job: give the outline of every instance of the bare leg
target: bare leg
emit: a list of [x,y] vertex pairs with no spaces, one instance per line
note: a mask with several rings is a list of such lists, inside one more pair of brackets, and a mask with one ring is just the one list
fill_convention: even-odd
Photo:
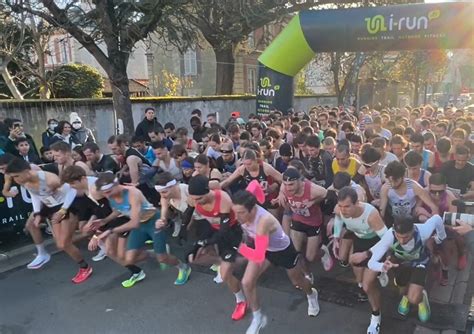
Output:
[[223,280],[227,285],[233,294],[238,293],[241,289],[240,283],[238,279],[233,275],[233,271],[234,265],[230,262],[222,261],[220,265],[220,273]]
[[251,310],[254,312],[260,309],[260,305],[258,301],[257,290],[257,282],[259,277],[267,270],[270,265],[269,261],[265,260],[265,262],[261,264],[258,264],[251,261],[248,262],[244,275],[242,279],[242,286]]

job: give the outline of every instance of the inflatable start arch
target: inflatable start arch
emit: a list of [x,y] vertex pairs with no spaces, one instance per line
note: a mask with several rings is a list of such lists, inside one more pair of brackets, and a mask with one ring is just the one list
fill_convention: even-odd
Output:
[[293,105],[293,78],[314,56],[316,52],[359,51],[380,51],[426,49],[461,49],[474,48],[474,2],[457,2],[455,3],[421,4],[334,10],[303,11],[296,15],[259,58],[259,76],[257,94],[257,113],[266,114],[274,108],[285,112]]

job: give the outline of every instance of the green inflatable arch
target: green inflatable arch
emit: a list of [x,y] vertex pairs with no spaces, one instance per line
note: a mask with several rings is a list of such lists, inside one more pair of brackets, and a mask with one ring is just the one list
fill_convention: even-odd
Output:
[[259,58],[259,76],[257,92],[257,113],[263,115],[274,109],[285,112],[293,106],[293,77],[319,52],[354,51],[377,51],[427,49],[461,49],[474,48],[474,2],[456,2],[455,3],[421,4],[334,10],[303,11],[296,15]]

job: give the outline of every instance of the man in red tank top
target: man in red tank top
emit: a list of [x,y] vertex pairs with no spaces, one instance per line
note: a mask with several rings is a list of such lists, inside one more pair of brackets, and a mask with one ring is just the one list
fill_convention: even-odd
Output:
[[[188,256],[190,262],[199,263],[207,263],[220,264],[220,273],[223,280],[235,296],[236,300],[236,306],[232,316],[232,320],[240,320],[246,315],[247,303],[240,282],[233,274],[234,264],[238,248],[242,240],[242,231],[234,216],[232,209],[232,202],[229,196],[226,192],[219,190],[209,190],[209,179],[201,174],[190,178],[188,191],[190,198],[198,214],[210,223],[210,227],[206,233],[199,236],[204,238],[196,242],[194,250]],[[220,259],[214,254],[214,246],[216,244]]]
[[[333,260],[326,245],[321,246],[321,230],[323,223],[323,219],[320,204],[326,196],[328,190],[303,178],[298,170],[290,167],[283,173],[283,182],[280,193],[280,197],[284,206],[292,211],[292,219],[290,227],[291,231],[291,238],[297,251],[305,255],[304,268],[305,276],[308,280],[313,281],[313,276],[309,267],[309,263],[314,262],[322,249],[322,254],[321,259],[325,270],[328,271],[333,267]],[[306,240],[306,249],[303,248]]]

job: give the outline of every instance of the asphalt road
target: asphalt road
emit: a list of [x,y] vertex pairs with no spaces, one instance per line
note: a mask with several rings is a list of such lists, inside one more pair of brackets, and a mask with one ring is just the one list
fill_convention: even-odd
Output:
[[[73,285],[70,280],[75,273],[77,267],[63,252],[54,256],[49,264],[41,270],[33,271],[27,270],[23,266],[0,275],[0,334],[49,333],[196,333],[244,333],[252,318],[248,314],[245,319],[235,322],[229,318],[234,306],[234,298],[223,285],[217,285],[213,282],[211,273],[193,272],[190,280],[185,286],[177,287],[172,284],[177,274],[174,267],[162,272],[152,260],[145,264],[147,279],[130,289],[121,288],[120,282],[127,277],[127,272],[108,259],[94,265],[94,274],[88,281],[80,285]],[[268,316],[270,321],[263,333],[364,333],[370,316],[366,310],[339,306],[331,303],[321,302],[321,312],[317,318],[309,318],[306,314],[307,305],[305,296],[296,290],[288,289],[289,283],[279,277],[277,286],[271,289],[263,287],[259,289],[264,311]],[[284,276],[284,272],[276,271],[272,275]]]

